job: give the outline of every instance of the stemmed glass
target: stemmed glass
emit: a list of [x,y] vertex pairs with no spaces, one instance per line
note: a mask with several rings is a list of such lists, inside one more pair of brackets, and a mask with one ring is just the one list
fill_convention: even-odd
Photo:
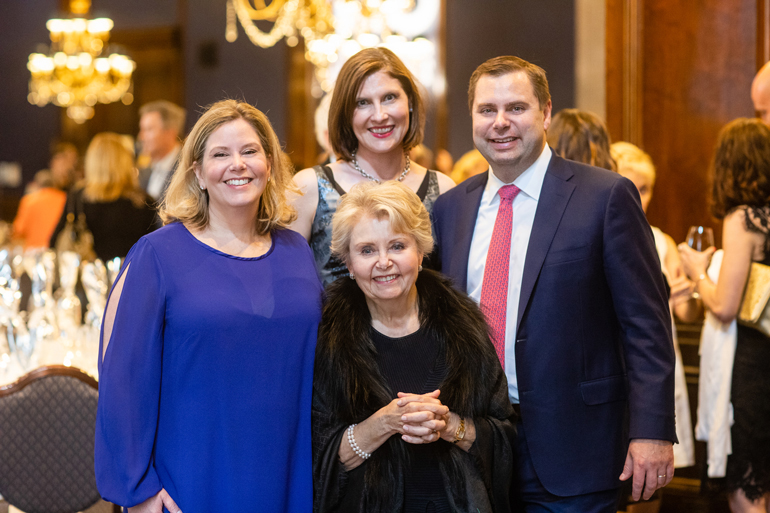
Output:
[[[710,247],[714,246],[714,240],[713,231],[710,227],[696,226],[691,226],[688,231],[687,238],[686,240],[689,247],[700,252],[704,251]],[[692,297],[696,299],[700,297],[697,292],[693,292]]]

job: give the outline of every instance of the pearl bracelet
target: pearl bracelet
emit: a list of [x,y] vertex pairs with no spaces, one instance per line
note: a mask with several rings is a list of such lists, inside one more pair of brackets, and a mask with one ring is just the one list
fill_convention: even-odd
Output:
[[347,436],[348,442],[354,453],[363,459],[367,459],[372,455],[369,453],[367,453],[360,449],[355,440],[354,433],[354,427],[358,424],[353,424],[348,427],[347,432]]

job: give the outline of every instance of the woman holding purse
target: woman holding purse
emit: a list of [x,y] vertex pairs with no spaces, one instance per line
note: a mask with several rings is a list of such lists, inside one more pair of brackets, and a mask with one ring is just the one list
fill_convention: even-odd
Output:
[[[723,240],[724,256],[717,284],[711,281],[706,272],[715,248],[700,253],[680,243],[679,249],[684,270],[695,285],[705,307],[723,323],[731,323],[738,315],[753,262],[770,265],[770,129],[757,119],[740,118],[727,124],[720,133],[712,167],[713,176],[712,213],[723,222]],[[731,399],[734,411],[734,423],[731,429],[732,453],[728,458],[726,477],[731,511],[736,512],[766,512],[770,504],[770,372],[770,338],[756,329],[739,323],[732,378]]]

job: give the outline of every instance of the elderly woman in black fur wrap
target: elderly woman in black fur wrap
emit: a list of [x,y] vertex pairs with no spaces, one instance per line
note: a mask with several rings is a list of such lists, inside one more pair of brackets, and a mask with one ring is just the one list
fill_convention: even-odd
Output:
[[334,216],[332,250],[346,262],[352,278],[339,280],[328,287],[316,354],[313,405],[313,436],[315,492],[314,509],[319,512],[508,512],[512,459],[510,440],[514,435],[505,377],[488,336],[483,317],[473,300],[455,290],[440,274],[421,268],[422,258],[432,250],[430,218],[417,196],[402,183],[392,182],[359,184],[343,197]]

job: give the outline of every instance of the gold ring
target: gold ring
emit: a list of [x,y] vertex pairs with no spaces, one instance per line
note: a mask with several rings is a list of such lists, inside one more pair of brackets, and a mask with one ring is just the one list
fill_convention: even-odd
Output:
[[666,474],[662,474],[664,475],[659,475],[656,477],[661,478],[665,478],[666,476]]

